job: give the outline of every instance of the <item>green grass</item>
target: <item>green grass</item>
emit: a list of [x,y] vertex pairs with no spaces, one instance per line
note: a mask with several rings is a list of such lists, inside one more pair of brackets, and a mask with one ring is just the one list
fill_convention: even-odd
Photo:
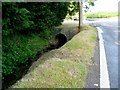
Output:
[[91,56],[92,56],[95,45],[96,39],[96,29],[92,27],[88,26],[84,26],[86,27],[82,27],[82,31],[76,35],[73,39],[69,41],[62,47],[58,49],[53,50],[47,53],[46,53],[41,57],[33,64],[29,70],[28,75],[27,73],[24,77],[11,87],[12,88],[83,88],[85,83],[84,81],[85,81],[86,76],[88,67],[91,65]]
[[83,77],[85,73],[85,66],[81,64],[81,66],[77,63],[70,61],[66,59],[64,59],[52,58],[52,59],[47,61],[46,64],[50,64],[50,63],[52,64],[48,66],[44,65],[39,66],[39,74],[35,73],[38,72],[38,69],[36,69],[32,72],[29,74],[27,78],[23,79],[22,83],[15,84],[17,85],[15,86],[13,87],[15,88],[41,88],[39,87],[46,88],[56,88],[56,87],[60,88],[64,87],[66,88],[73,87],[71,88],[80,87],[82,80],[83,82],[83,80],[82,76]]
[[106,18],[118,16],[118,12],[88,12],[84,15],[88,18]]

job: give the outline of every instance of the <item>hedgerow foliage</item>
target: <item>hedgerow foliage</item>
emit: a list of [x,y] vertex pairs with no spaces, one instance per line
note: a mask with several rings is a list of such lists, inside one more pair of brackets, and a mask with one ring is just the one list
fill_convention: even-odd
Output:
[[20,31],[21,32],[25,33],[36,32],[40,32],[44,31],[49,28],[52,28],[53,26],[57,26],[61,24],[62,21],[65,17],[67,13],[67,9],[68,5],[67,4],[69,3],[61,2],[51,2],[53,3],[47,2],[39,2],[41,3],[35,2],[23,2],[25,3],[21,2],[22,3],[18,2],[3,2],[3,9],[2,7],[3,11],[3,35],[7,35],[15,33]]
[[[2,5],[2,28],[2,39],[3,37],[2,46],[2,61],[3,77],[12,73],[13,73],[13,69],[14,69],[19,65],[22,63],[25,63],[25,61],[34,56],[37,52],[38,51],[40,51],[43,46],[47,44],[47,42],[53,34],[55,32],[53,28],[56,26],[60,25],[67,13],[68,7],[69,4],[66,2],[3,2]],[[40,38],[40,42],[39,40]]]

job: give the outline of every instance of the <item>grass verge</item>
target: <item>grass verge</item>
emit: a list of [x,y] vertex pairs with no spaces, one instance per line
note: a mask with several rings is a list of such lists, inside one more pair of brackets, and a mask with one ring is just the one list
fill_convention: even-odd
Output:
[[12,88],[82,88],[84,87],[84,83],[87,72],[87,70],[91,63],[91,56],[92,56],[95,45],[96,39],[96,29],[92,27],[88,26],[85,26],[81,29],[83,30],[79,33],[69,41],[62,47],[58,49],[53,50],[47,53],[46,53],[41,57],[33,64],[29,70],[28,75],[27,73],[24,77],[11,87]]
[[118,12],[89,12],[84,15],[88,18],[106,18],[118,16]]

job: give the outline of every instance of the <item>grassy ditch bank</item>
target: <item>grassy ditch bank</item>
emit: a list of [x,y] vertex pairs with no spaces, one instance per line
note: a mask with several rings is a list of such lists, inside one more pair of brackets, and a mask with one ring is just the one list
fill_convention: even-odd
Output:
[[10,87],[11,88],[82,88],[84,87],[84,83],[87,72],[88,67],[91,65],[91,57],[93,53],[95,45],[96,39],[96,29],[92,27],[88,26],[86,26],[82,28],[82,31],[75,36],[62,47],[58,49],[53,50],[47,53],[46,53],[42,56],[33,64],[29,70],[28,74],[27,74],[20,80],[17,83]]

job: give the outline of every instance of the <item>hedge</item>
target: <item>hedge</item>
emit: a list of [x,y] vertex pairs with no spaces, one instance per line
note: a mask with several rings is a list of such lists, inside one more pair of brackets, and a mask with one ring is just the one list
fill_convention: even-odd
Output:
[[54,27],[60,25],[67,13],[68,9],[69,2],[3,2],[2,5],[2,40],[3,38],[2,45],[2,60],[3,78],[8,75],[12,73],[14,73],[14,69],[21,64],[26,62],[25,61],[29,58],[33,58],[36,54],[38,51],[42,51],[43,48],[48,44],[48,40],[54,35],[53,33],[55,32]]

